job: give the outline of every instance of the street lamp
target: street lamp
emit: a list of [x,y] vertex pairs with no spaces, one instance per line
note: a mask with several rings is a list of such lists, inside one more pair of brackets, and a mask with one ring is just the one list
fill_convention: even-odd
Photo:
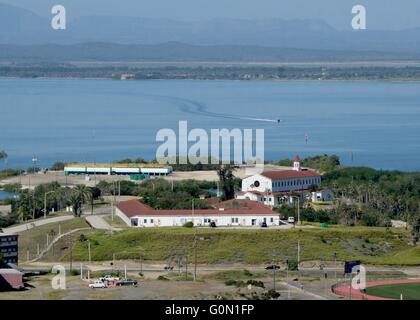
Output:
[[300,197],[298,196],[291,196],[292,199],[295,198],[297,199],[297,216],[298,214],[297,220],[298,218],[297,224],[300,225],[301,225],[300,214]]
[[50,192],[46,192],[44,195],[44,219],[46,219],[47,211],[47,202],[46,204],[47,199],[47,195],[56,192],[54,191],[48,191]]
[[337,268],[336,264],[337,256],[337,252],[335,252],[337,251],[333,252],[334,262],[334,267],[335,271],[334,273],[335,283],[337,280],[337,270],[336,266]]
[[288,281],[289,275],[288,277],[289,269],[289,261],[287,257],[286,257],[285,261],[286,265],[286,281],[288,292],[288,300],[290,300],[290,289]]

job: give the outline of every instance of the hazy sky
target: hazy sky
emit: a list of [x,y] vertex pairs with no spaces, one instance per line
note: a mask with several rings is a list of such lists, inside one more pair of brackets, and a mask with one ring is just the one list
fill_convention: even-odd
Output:
[[244,18],[248,19],[273,18],[293,19],[298,18],[315,18],[324,20],[333,26],[340,29],[350,29],[351,17],[351,9],[353,5],[361,4],[366,6],[368,15],[368,28],[377,29],[399,29],[415,27],[420,27],[420,0],[0,0],[0,2],[11,4],[29,9],[43,16],[49,16],[52,5],[61,4],[65,6],[67,10],[68,19],[82,15],[110,14],[162,18],[170,18],[178,20],[206,20],[216,18]]

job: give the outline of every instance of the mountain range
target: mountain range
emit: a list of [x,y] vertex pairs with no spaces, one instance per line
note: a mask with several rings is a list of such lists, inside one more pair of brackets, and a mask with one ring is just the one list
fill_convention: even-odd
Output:
[[343,31],[337,30],[321,20],[290,20],[278,19],[260,20],[218,19],[196,22],[186,22],[164,19],[155,19],[135,17],[107,16],[83,16],[72,19],[67,16],[67,30],[52,30],[50,19],[39,16],[29,10],[0,3],[0,57],[12,55],[17,52],[29,47],[27,54],[21,52],[20,55],[28,55],[32,53],[36,56],[42,53],[60,56],[66,55],[63,51],[84,50],[82,56],[97,55],[96,50],[104,49],[109,52],[102,52],[102,58],[118,51],[118,56],[126,56],[134,59],[140,55],[147,59],[161,58],[166,60],[169,54],[161,51],[169,48],[177,51],[182,59],[182,54],[191,50],[190,55],[195,58],[213,57],[217,60],[224,55],[228,57],[240,56],[244,59],[256,57],[256,60],[263,60],[266,55],[269,61],[300,54],[307,55],[312,54],[322,60],[333,55],[340,56],[347,56],[351,53],[369,58],[376,55],[390,59],[401,57],[409,59],[418,57],[420,50],[420,28],[398,31],[367,30],[363,31]]

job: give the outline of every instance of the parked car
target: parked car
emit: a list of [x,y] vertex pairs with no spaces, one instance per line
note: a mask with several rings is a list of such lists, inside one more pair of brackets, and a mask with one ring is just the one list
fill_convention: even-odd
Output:
[[138,285],[138,281],[137,280],[129,279],[123,279],[119,281],[115,284],[118,286],[136,286]]
[[210,222],[210,227],[212,228],[216,228],[217,226],[215,222],[213,221]]
[[103,282],[108,281],[108,282],[119,281],[120,279],[120,278],[109,275],[105,275],[104,277],[100,277],[99,280]]
[[95,282],[89,284],[89,288],[95,289],[96,288],[106,288],[106,286],[104,282],[100,280],[98,280],[94,281]]
[[175,267],[169,266],[165,266],[164,269],[166,271],[172,271],[174,268]]
[[264,269],[269,270],[279,270],[280,268],[280,266],[275,264],[270,264],[272,265],[269,265]]
[[266,222],[262,222],[261,225],[262,228],[267,228],[268,226]]
[[293,224],[295,223],[295,218],[293,217],[288,217],[288,223]]

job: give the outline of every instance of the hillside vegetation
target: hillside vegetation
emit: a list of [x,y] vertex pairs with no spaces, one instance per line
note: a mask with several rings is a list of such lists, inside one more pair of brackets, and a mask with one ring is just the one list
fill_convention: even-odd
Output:
[[[287,257],[292,260],[297,258],[297,241],[301,242],[301,261],[319,260],[332,261],[334,252],[338,253],[338,260],[359,259],[365,263],[411,265],[420,264],[420,247],[408,246],[409,234],[403,229],[399,229],[356,227],[332,227],[326,229],[314,228],[283,230],[253,230],[199,229],[197,256],[198,263],[214,264],[219,263],[268,263],[274,260],[283,261]],[[155,228],[151,229],[133,229],[109,235],[103,232],[96,232],[85,236],[91,241],[92,259],[97,261],[110,260],[115,252],[117,259],[138,259],[141,255],[146,260],[171,262],[188,255],[190,261],[194,258],[193,251],[194,230],[185,228]],[[77,242],[73,255],[76,260],[87,260],[87,240]]]

